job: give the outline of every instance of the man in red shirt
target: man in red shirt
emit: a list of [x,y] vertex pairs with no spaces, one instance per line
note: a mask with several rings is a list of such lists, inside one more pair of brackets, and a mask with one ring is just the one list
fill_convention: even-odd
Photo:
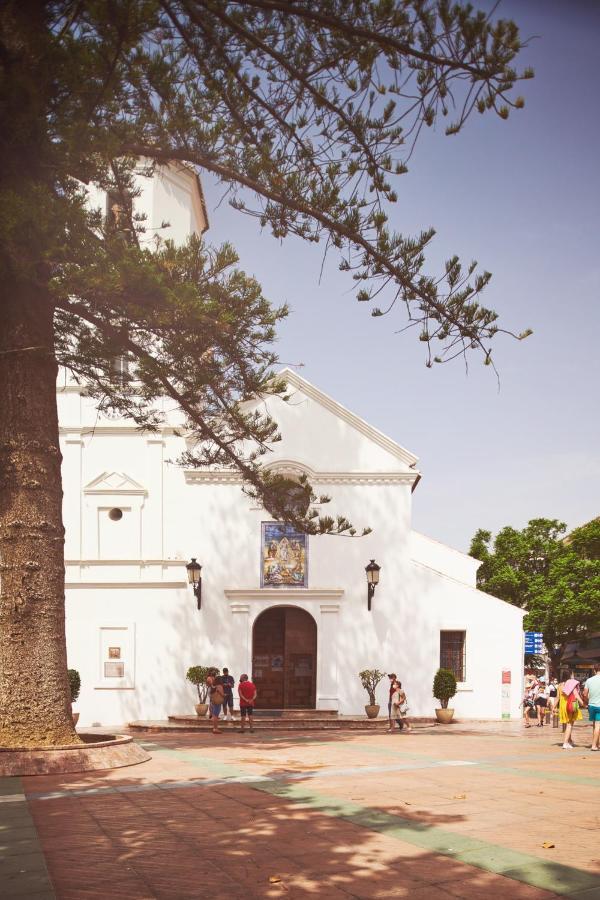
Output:
[[242,674],[239,681],[238,692],[240,703],[241,732],[244,734],[246,718],[248,719],[249,729],[252,734],[253,731],[253,721],[252,717],[255,700],[257,695],[257,691],[254,683],[250,681],[247,674]]

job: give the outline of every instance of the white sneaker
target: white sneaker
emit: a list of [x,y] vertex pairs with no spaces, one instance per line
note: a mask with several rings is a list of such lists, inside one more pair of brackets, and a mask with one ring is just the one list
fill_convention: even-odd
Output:
[[574,748],[571,744],[567,743],[565,743],[562,745],[562,749],[574,749]]
[[227,718],[227,721],[233,721],[233,716],[230,714],[228,714],[226,718]]

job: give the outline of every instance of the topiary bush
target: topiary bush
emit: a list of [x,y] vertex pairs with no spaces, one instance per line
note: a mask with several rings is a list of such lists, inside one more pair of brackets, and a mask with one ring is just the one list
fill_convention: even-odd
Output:
[[359,676],[363,687],[367,692],[369,697],[370,705],[377,705],[376,702],[375,691],[377,686],[384,677],[385,673],[381,672],[378,670],[364,670],[359,673]]
[[446,709],[448,706],[448,701],[457,693],[457,682],[453,672],[450,669],[440,668],[436,673],[433,684],[433,696],[440,702],[441,708]]
[[73,703],[77,700],[80,693],[81,683],[81,679],[78,671],[74,669],[68,669],[68,675],[70,688],[71,698],[71,703]]

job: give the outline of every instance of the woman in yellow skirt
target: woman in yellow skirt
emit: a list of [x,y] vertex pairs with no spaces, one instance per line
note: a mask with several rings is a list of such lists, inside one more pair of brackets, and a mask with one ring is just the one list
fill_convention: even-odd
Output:
[[[559,718],[561,725],[566,725],[564,736],[563,749],[573,749],[574,745],[572,739],[572,730],[574,722],[582,719],[582,714],[581,709],[583,701],[579,691],[579,680],[571,678],[558,686],[558,694]],[[573,699],[575,708],[569,711],[568,706],[568,701],[571,694]]]

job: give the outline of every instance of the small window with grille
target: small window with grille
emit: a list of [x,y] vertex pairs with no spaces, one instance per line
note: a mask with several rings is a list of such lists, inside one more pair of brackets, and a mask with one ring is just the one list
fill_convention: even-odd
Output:
[[440,668],[450,669],[454,674],[457,682],[466,682],[466,631],[440,631]]

